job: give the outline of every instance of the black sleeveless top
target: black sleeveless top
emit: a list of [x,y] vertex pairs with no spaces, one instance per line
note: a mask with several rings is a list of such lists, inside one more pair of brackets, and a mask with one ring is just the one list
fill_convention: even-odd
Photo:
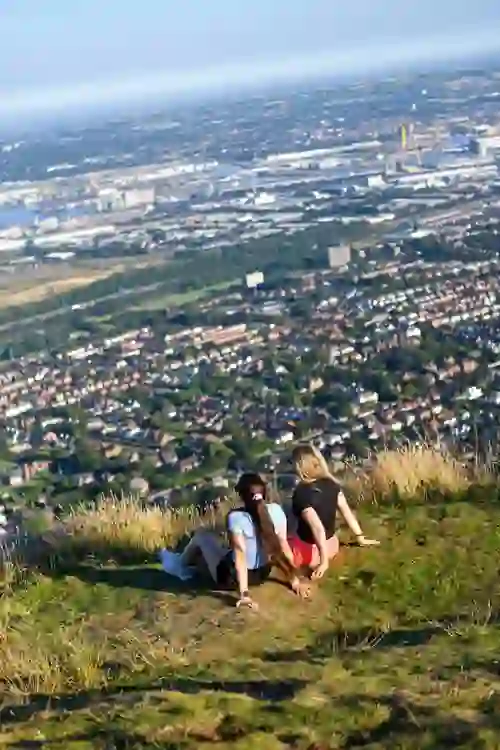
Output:
[[309,525],[302,517],[302,512],[308,508],[314,508],[324,527],[327,540],[335,534],[338,499],[340,488],[334,480],[329,478],[323,478],[311,483],[299,483],[295,489],[292,501],[292,511],[297,520],[297,536],[305,543],[314,544],[315,540]]

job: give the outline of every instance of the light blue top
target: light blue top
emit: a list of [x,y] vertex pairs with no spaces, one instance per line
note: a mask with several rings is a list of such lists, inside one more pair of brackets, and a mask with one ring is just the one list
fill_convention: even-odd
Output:
[[[228,519],[228,530],[232,533],[244,536],[247,568],[253,570],[261,567],[267,564],[267,558],[257,539],[255,527],[250,515],[245,511],[241,510],[230,512]],[[286,535],[287,525],[287,521],[286,516],[281,506],[275,503],[271,503],[266,505],[268,511],[274,526],[276,533],[282,536]]]

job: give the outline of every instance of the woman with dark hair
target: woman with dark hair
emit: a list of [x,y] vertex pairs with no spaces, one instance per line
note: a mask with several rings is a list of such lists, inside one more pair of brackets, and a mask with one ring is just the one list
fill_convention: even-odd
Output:
[[241,476],[236,486],[236,490],[243,504],[242,508],[231,510],[226,520],[230,549],[225,548],[214,534],[206,530],[197,531],[179,558],[179,567],[185,571],[195,564],[200,555],[216,584],[225,588],[237,587],[239,591],[238,607],[257,608],[249,592],[249,587],[262,584],[269,578],[273,565],[280,569],[293,592],[304,598],[309,597],[309,589],[302,585],[293,563],[293,555],[287,542],[287,523],[285,513],[279,504],[266,502],[267,485],[259,474],[247,473]]

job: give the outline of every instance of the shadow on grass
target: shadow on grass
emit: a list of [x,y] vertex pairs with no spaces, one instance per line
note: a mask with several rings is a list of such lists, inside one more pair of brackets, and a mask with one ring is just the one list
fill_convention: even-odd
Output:
[[150,694],[154,692],[169,692],[180,693],[187,696],[195,696],[205,692],[213,692],[244,696],[259,700],[277,702],[290,700],[309,683],[305,680],[293,679],[280,681],[252,680],[245,681],[217,680],[204,680],[184,678],[164,678],[149,684],[123,685],[101,690],[84,691],[74,694],[40,694],[32,695],[26,704],[5,706],[0,711],[0,724],[13,724],[29,720],[38,713],[50,710],[70,711],[81,710],[110,701],[114,702],[117,698],[130,696],[132,705],[136,703],[140,694]]
[[[236,588],[234,591],[217,588],[210,576],[201,573],[191,580],[184,581],[169,575],[160,568],[151,566],[115,567],[96,567],[92,565],[74,565],[74,566],[44,571],[47,576],[55,579],[59,579],[71,576],[91,585],[103,584],[113,588],[132,588],[140,591],[151,592],[169,592],[194,598],[203,596],[212,598],[234,609],[237,598]],[[276,576],[272,576],[266,581],[289,590],[288,584]]]
[[[427,645],[435,637],[453,633],[456,627],[474,625],[468,614],[445,617],[436,622],[428,623],[419,623],[414,621],[402,622],[399,627],[388,630],[382,630],[372,627],[347,629],[339,628],[323,633],[316,637],[310,645],[299,649],[269,651],[262,656],[265,661],[276,663],[292,663],[298,661],[304,661],[314,664],[322,664],[336,654],[348,651],[379,650],[392,649],[415,648]],[[500,611],[489,612],[488,624],[496,628],[500,623]],[[500,675],[500,661],[488,662],[488,669],[496,675]]]
[[[388,716],[371,727],[350,732],[333,746],[313,743],[310,747],[320,750],[332,750],[334,746],[339,750],[352,750],[377,747],[419,748],[466,747],[487,747],[483,744],[477,745],[479,731],[482,727],[489,730],[498,728],[495,708],[481,711],[475,719],[467,719],[441,711],[439,705],[424,705],[410,700],[406,694],[395,692],[390,695],[378,695],[372,696],[352,694],[336,700],[336,709],[350,712],[354,715],[364,712],[369,715],[373,706],[388,708]],[[300,745],[302,738],[300,734],[281,734],[279,740],[293,746]]]
[[292,663],[298,661],[304,661],[315,664],[320,663],[343,651],[369,649],[411,648],[426,645],[435,636],[443,633],[443,629],[439,626],[427,625],[419,628],[403,627],[386,632],[379,631],[373,628],[365,628],[348,630],[340,629],[327,632],[316,638],[312,644],[304,648],[287,651],[273,651],[265,654],[264,659],[269,662],[280,663]]
[[59,739],[41,740],[20,740],[9,745],[10,750],[35,750],[46,747],[59,747],[63,750],[68,747],[70,743],[85,743],[100,750],[148,750],[153,748],[165,750],[173,750],[179,746],[173,743],[159,744],[149,744],[142,736],[113,729],[108,730],[102,729],[95,729],[87,732],[64,737]]
[[[378,705],[385,705],[389,710],[389,716],[371,729],[350,733],[338,747],[344,750],[355,750],[356,748],[369,747],[379,743],[385,747],[397,742],[401,748],[403,741],[409,741],[412,747],[420,746],[424,732],[428,739],[432,736],[433,747],[437,748],[449,746],[454,747],[466,746],[470,748],[470,743],[477,741],[479,724],[493,726],[484,714],[479,723],[454,716],[441,713],[437,707],[419,705],[411,702],[404,696],[395,694],[386,697],[380,696],[367,700],[366,696],[349,696],[344,703],[345,707],[352,706],[353,711],[359,709],[361,705],[374,702]],[[425,748],[430,746],[425,742]]]
[[[419,704],[409,699],[406,694],[394,693],[390,695],[376,695],[372,696],[352,694],[338,699],[331,710],[350,711],[355,714],[366,709],[367,715],[373,705],[387,707],[388,717],[368,728],[347,733],[335,746],[313,742],[309,747],[316,750],[325,749],[354,750],[362,748],[395,746],[408,748],[473,747],[484,747],[477,744],[480,729],[495,730],[499,725],[497,715],[498,701],[492,706],[482,706],[476,719],[471,720],[440,711],[439,706]],[[113,750],[148,750],[154,748],[166,750],[183,747],[194,748],[221,742],[234,742],[245,737],[256,728],[273,736],[288,747],[307,747],[304,743],[305,737],[302,731],[276,731],[276,727],[263,724],[253,726],[255,719],[228,714],[222,717],[218,727],[208,730],[198,729],[193,722],[187,733],[183,730],[176,741],[174,731],[169,741],[152,742],[133,732],[126,732],[114,727],[107,729],[101,725],[82,733],[55,740],[18,741],[8,747],[17,750],[59,746],[64,749],[71,743],[92,743],[92,746]],[[307,735],[308,739],[316,727],[309,725]]]
[[113,588],[132,588],[140,591],[153,592],[166,592],[182,594],[192,597],[201,596],[209,596],[234,607],[235,601],[235,593],[214,588],[214,583],[208,578],[201,576],[189,581],[182,581],[166,573],[160,568],[151,566],[117,567],[95,567],[91,565],[77,565],[61,569],[46,571],[46,575],[55,578],[75,577],[83,582],[93,585],[103,584]]
[[[468,656],[465,653],[460,664],[444,664],[438,665],[432,670],[431,674],[433,679],[445,682],[450,682],[456,680],[476,679],[478,674],[494,679],[495,684],[500,678],[500,658],[494,659],[482,659]],[[488,705],[496,704],[498,717],[500,722],[500,693],[493,692],[488,699]]]

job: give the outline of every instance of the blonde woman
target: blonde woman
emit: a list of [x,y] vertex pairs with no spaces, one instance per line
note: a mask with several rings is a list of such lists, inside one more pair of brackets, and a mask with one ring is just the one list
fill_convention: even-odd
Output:
[[312,445],[307,444],[297,446],[292,453],[292,460],[299,482],[293,495],[292,510],[297,522],[297,532],[287,540],[294,556],[295,567],[309,567],[312,571],[311,578],[316,579],[322,578],[328,569],[330,560],[336,556],[339,550],[339,542],[336,532],[336,522],[337,510],[340,512],[360,546],[374,546],[380,543],[365,537],[358,521],[350,508],[339,484],[332,475],[323,454]]

